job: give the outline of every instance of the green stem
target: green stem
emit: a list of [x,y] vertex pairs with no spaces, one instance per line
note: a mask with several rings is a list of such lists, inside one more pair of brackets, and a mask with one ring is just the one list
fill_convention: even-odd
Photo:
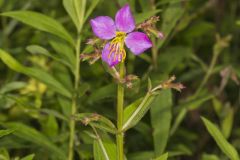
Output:
[[[123,122],[123,113],[124,97],[124,89],[122,85],[120,84],[118,84],[117,97],[117,125],[118,131],[116,139],[117,139],[117,146],[118,160],[123,160],[124,158],[124,151],[123,146],[124,138],[124,134],[122,130]],[[123,61],[120,65],[120,78],[124,78],[124,63]]]
[[155,70],[157,69],[158,65],[157,61],[158,57],[157,49],[156,45],[156,41],[154,37],[152,40],[153,45],[152,48],[152,56],[153,66]]
[[[80,75],[80,45],[81,41],[79,33],[78,36],[75,48],[76,54],[76,63],[74,77],[75,77],[74,84],[74,89],[75,91],[72,98],[71,115],[72,115],[76,114],[77,108],[77,103],[78,91]],[[74,146],[75,128],[75,120],[70,118],[69,124],[70,130],[69,142],[68,155],[68,160],[72,160],[74,156]]]
[[202,90],[204,86],[207,82],[209,79],[209,78],[211,75],[216,64],[219,54],[220,53],[215,53],[214,52],[213,57],[211,61],[210,65],[205,76],[204,77],[203,81],[202,81],[194,95],[195,98]]

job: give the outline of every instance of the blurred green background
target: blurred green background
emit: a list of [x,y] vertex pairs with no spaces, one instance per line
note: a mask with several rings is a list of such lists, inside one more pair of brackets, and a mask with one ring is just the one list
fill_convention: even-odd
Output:
[[[89,16],[83,26],[81,34],[81,53],[87,54],[92,52],[93,48],[85,43],[93,36],[88,19],[103,15],[114,17],[118,9],[126,3],[130,4],[133,13],[137,23],[142,22],[151,16],[157,15],[161,20],[156,24],[156,28],[164,33],[165,37],[163,40],[151,37],[155,47],[138,57],[128,54],[126,65],[127,74],[133,74],[139,77],[131,89],[126,89],[125,106],[129,105],[147,92],[147,78],[150,77],[154,86],[172,75],[176,75],[176,81],[187,87],[181,92],[166,90],[160,93],[151,105],[151,109],[135,127],[127,131],[124,144],[126,156],[130,160],[149,160],[168,152],[169,159],[178,160],[225,160],[229,159],[228,149],[224,149],[227,145],[221,141],[226,139],[240,154],[240,114],[239,110],[240,100],[239,90],[240,68],[240,0],[87,0],[86,6]],[[65,93],[56,90],[57,84],[52,80],[53,85],[45,81],[46,75],[41,72],[50,74],[62,86],[73,92],[73,79],[72,70],[65,66],[66,60],[73,59],[73,50],[69,43],[55,35],[40,31],[6,16],[0,16],[0,48],[7,52],[22,66],[39,69],[32,72],[23,67],[15,66],[8,59],[0,62],[0,160],[19,159],[34,154],[34,159],[39,160],[51,159],[56,160],[67,156],[68,139],[69,135],[67,119],[70,115],[71,109],[71,101]],[[77,113],[91,112],[101,114],[116,122],[116,84],[100,60],[91,65],[86,61],[81,62],[81,69],[79,93],[77,108]],[[75,40],[77,33],[75,27],[64,8],[62,0],[0,0],[0,13],[16,10],[29,10],[41,13],[53,18],[64,26]],[[76,125],[75,146],[75,159],[93,159],[93,138],[89,135],[92,130],[78,121]],[[220,136],[220,142],[212,137],[204,126],[201,116],[205,117],[216,124],[223,137]]]

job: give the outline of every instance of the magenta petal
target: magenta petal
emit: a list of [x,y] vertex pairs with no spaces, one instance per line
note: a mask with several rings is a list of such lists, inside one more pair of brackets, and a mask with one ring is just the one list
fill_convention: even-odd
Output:
[[102,51],[102,60],[107,63],[110,67],[112,67],[116,65],[121,62],[121,59],[116,58],[114,61],[114,56],[115,52],[111,53],[111,56],[109,56],[110,52],[110,43],[107,43],[104,47]]
[[151,41],[145,33],[139,32],[131,32],[133,33],[129,33],[126,38],[125,41],[126,46],[136,55],[143,53],[144,51],[152,47],[152,43]]
[[129,5],[126,5],[120,9],[117,13],[115,17],[115,21],[117,29],[120,31],[122,31],[128,33],[134,30],[135,26],[135,21],[131,12]]
[[90,20],[90,23],[93,31],[96,36],[102,39],[107,39],[105,40],[112,39],[114,36],[115,38],[116,28],[115,24],[113,20],[113,19],[107,16],[100,16]]

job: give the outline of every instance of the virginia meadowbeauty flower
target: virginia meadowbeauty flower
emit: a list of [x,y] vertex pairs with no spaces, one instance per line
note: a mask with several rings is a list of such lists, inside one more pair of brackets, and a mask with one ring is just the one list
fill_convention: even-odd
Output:
[[110,40],[110,42],[106,43],[102,51],[102,60],[106,62],[110,66],[112,67],[125,60],[126,56],[126,52],[124,46],[125,43],[126,45],[134,55],[138,55],[142,53],[148,49],[152,47],[152,43],[146,34],[142,32],[134,31],[135,27],[136,27],[135,22],[135,21],[131,12],[130,9],[129,5],[126,5],[120,9],[117,13],[115,17],[115,23],[112,18],[107,16],[99,16],[95,18],[90,21],[92,29],[95,35],[99,38],[105,40]]

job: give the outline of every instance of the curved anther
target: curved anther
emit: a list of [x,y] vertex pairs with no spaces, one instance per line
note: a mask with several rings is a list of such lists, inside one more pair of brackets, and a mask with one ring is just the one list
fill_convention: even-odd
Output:
[[110,43],[109,49],[109,53],[108,58],[112,58],[112,54],[114,53],[113,58],[114,61],[118,60],[120,63],[120,61],[124,61],[126,57],[126,52],[124,48],[124,40],[126,36],[126,33],[122,32],[118,32],[117,31],[116,36]]

